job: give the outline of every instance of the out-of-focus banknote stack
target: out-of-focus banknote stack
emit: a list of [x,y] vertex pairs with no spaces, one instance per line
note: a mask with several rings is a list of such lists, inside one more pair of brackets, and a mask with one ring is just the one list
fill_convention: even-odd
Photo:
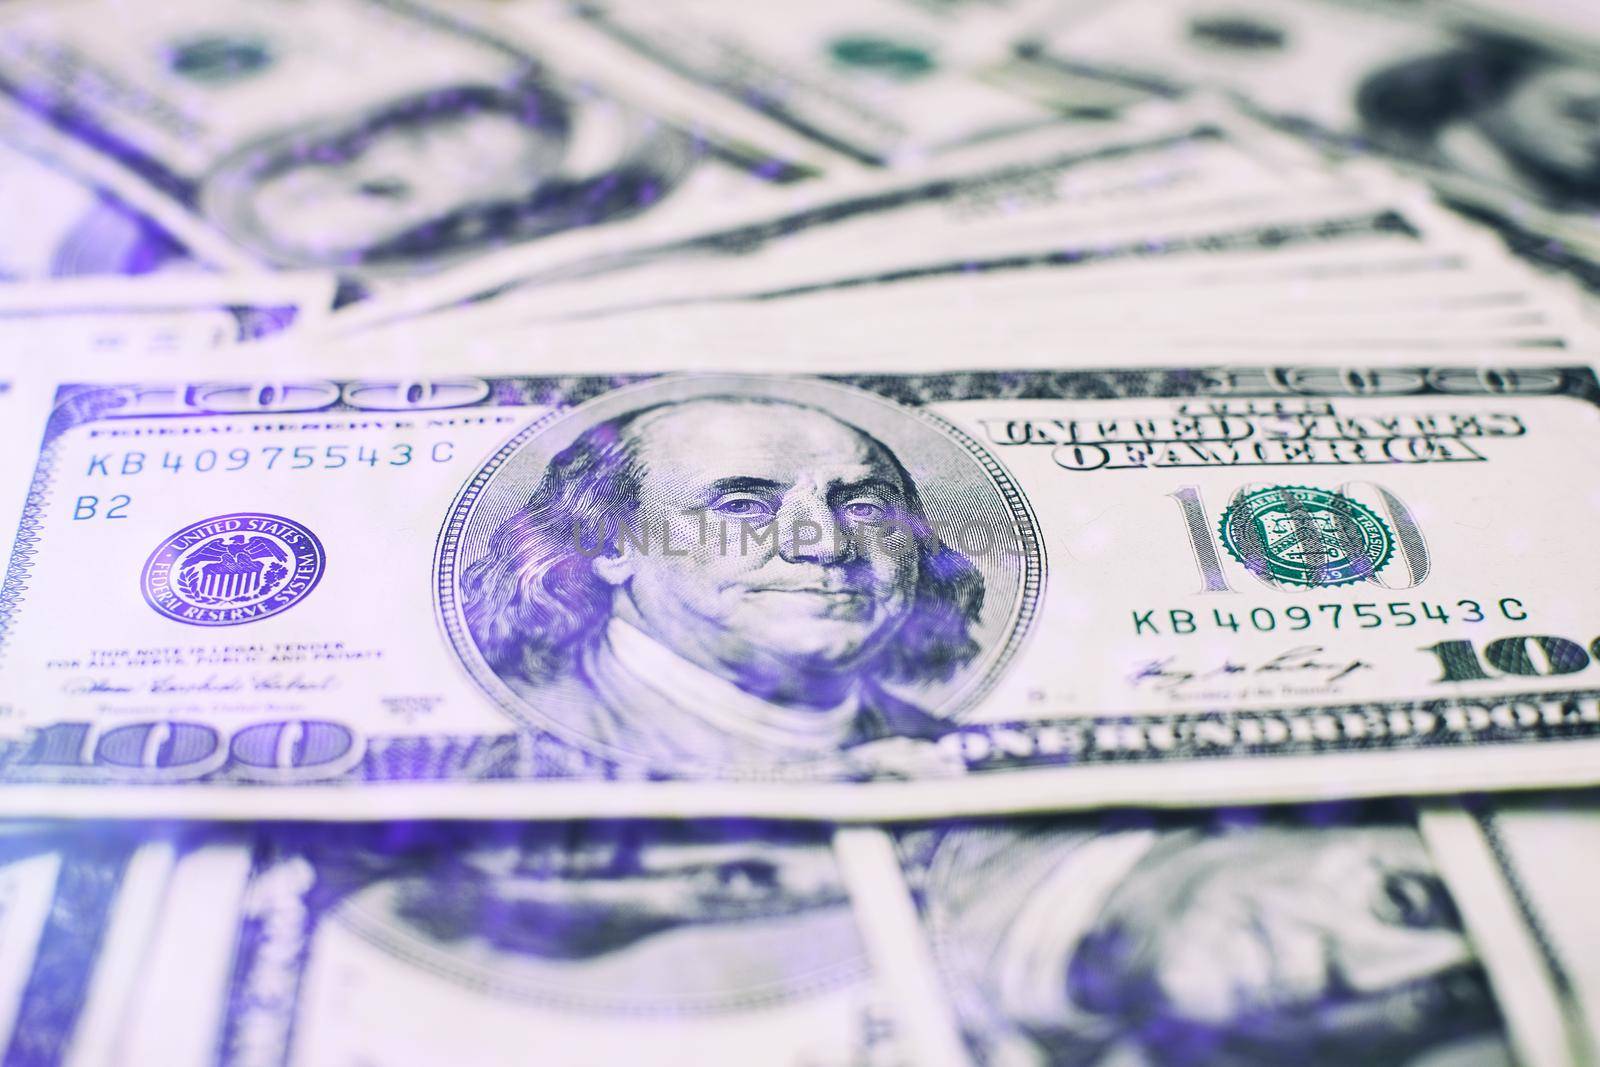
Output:
[[923,1067],[1569,1066],[1600,1062],[1600,416],[1600,18],[1579,3],[1417,0],[0,0],[0,1064]]

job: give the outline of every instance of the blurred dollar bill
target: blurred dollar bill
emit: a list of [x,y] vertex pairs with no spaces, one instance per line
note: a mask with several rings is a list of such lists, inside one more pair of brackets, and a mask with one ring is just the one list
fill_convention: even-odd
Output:
[[1133,0],[1123,3],[1065,3],[1019,44],[1015,87],[1044,99],[1114,107],[1151,95],[1170,95],[1203,86],[1227,89],[1260,113],[1331,145],[1379,152],[1427,176],[1445,196],[1508,229],[1521,249],[1568,261],[1594,279],[1591,262],[1600,255],[1600,234],[1592,220],[1600,195],[1599,73],[1558,34],[1514,35],[1444,17],[1449,5],[1273,0],[1224,5],[1206,0]]
[[1135,816],[1118,821],[1045,820],[906,829],[897,835],[902,861],[947,999],[974,1061],[981,1064],[1284,1064],[1492,1065],[1589,1062],[1568,1052],[1554,1059],[1528,1056],[1520,1032],[1555,1004],[1516,987],[1521,975],[1500,970],[1481,938],[1526,936],[1518,918],[1505,930],[1482,931],[1461,919],[1464,901],[1480,887],[1451,878],[1458,850],[1433,841],[1404,809],[1213,813],[1188,819]]
[[[1558,1067],[1593,1063],[1599,1000],[1590,956],[1597,930],[1584,896],[1593,878],[1594,796],[1575,794],[1416,810],[1408,804],[1217,812],[1182,818],[1138,813],[1095,820],[1049,819],[910,827],[895,833],[900,860],[950,1013],[974,1062],[982,1064],[1381,1064]],[[885,877],[867,898],[893,894]]]
[[315,334],[325,326],[334,302],[335,284],[330,275],[302,273],[255,274],[243,275],[191,275],[142,279],[84,278],[0,287],[0,341],[14,360],[12,373],[36,377],[42,364],[49,363],[52,375],[76,361],[82,366],[116,366],[118,357],[127,357],[150,369],[163,365],[161,360],[296,334]]
[[[907,1063],[889,996],[859,928],[826,827],[711,822],[673,823],[311,825],[254,832],[192,831],[172,864],[147,945],[110,945],[81,968],[108,991],[118,969],[141,975],[125,986],[112,1057],[75,1056],[74,1063],[284,1065],[338,1062],[520,1064],[531,1055],[551,1065],[614,1063],[677,1065],[755,1061],[793,1067],[896,1067]],[[75,1045],[88,1041],[70,1025],[61,1028]],[[36,1031],[24,1018],[18,1035]]]
[[[1213,153],[1197,143],[1208,118],[1159,105],[1131,114],[1114,129],[1036,132],[1001,146],[983,146],[915,173],[862,176],[792,187],[779,203],[768,197],[724,206],[714,215],[681,213],[633,230],[636,240],[600,248],[580,247],[561,257],[549,248],[494,256],[350,309],[340,316],[340,328],[353,331],[466,303],[501,307],[530,299],[535,291],[569,282],[617,284],[638,300],[646,294],[661,302],[686,293],[705,293],[718,268],[735,259],[748,264],[779,248],[796,250],[796,265],[833,274],[863,255],[951,254],[962,247],[981,248],[985,233],[1002,228],[1010,215],[1019,222],[1069,211],[1084,220],[1089,203],[1118,190],[1160,213],[1192,205],[1197,197],[1222,195],[1208,179],[1231,164],[1239,173],[1240,191],[1260,191],[1269,183],[1281,195],[1288,174],[1311,159],[1302,147],[1282,138],[1268,146],[1241,144],[1236,137]],[[1195,174],[1177,170],[1171,158],[1182,144],[1195,144]],[[1152,196],[1138,196],[1140,163],[1145,163]],[[1105,222],[1128,225],[1130,212],[1118,212]],[[589,303],[580,295],[570,312],[587,311]],[[1159,204],[1161,190],[1171,193],[1171,204]],[[830,243],[813,253],[818,237]]]
[[5,584],[3,790],[12,811],[311,813],[334,801],[349,813],[498,813],[528,817],[659,810],[876,817],[1142,802],[1169,804],[1589,782],[1599,720],[1586,546],[1566,533],[1592,521],[1594,494],[1564,486],[1587,468],[1597,383],[1586,367],[1122,367],[789,377],[731,374],[228,380],[61,386],[45,425]]
[[27,207],[13,211],[0,246],[0,279],[10,282],[95,275],[138,275],[171,270],[193,271],[198,267],[180,241],[149,215],[126,202],[63,158],[62,146],[22,109],[9,105],[0,109],[0,193],[8,204]]
[[895,1067],[906,1064],[1271,1067],[1282,1063],[1561,1067],[1594,1062],[1593,914],[1587,896],[1593,797],[1532,797],[1472,812],[1391,802],[1209,812],[935,822],[890,830],[722,821],[239,826],[23,825],[0,834],[0,1038],[15,1061],[98,1064],[524,1063],[531,1049],[553,1067],[610,1062],[673,1065],[757,1058],[789,1067]]
[[1461,887],[1456,895],[1463,918],[1495,980],[1496,991],[1507,1007],[1523,1062],[1533,1064],[1593,1063],[1600,1059],[1600,973],[1596,972],[1592,949],[1600,937],[1593,910],[1583,902],[1596,875],[1595,859],[1600,830],[1593,792],[1510,797],[1429,808],[1422,820],[1423,831],[1442,859],[1446,874]]
[[[649,216],[667,205],[692,213],[720,207],[814,172],[804,163],[778,159],[680,116],[663,116],[609,94],[595,70],[565,71],[555,55],[532,55],[488,30],[408,0],[339,0],[171,4],[141,12],[98,0],[8,5],[1,17],[0,71],[7,97],[55,125],[65,143],[114,163],[126,187],[164,200],[187,221],[183,237],[202,258],[224,267],[337,268],[368,285],[436,270],[490,250]],[[427,56],[424,62],[395,62],[400,54]]]
[[[1301,339],[1378,341],[1368,314],[1412,319],[1410,335],[1494,343],[1556,343],[1577,322],[1576,300],[1508,255],[1498,243],[1434,206],[1414,185],[1361,170],[1330,168],[1303,144],[1210,104],[1190,108],[1144,107],[1114,134],[1038,135],[906,176],[855,182],[841,195],[837,184],[776,213],[758,208],[616,253],[561,263],[504,261],[462,272],[341,314],[334,327],[365,345],[383,343],[363,333],[390,323],[411,349],[426,335],[457,346],[495,348],[490,331],[522,330],[528,344],[583,344],[601,334],[587,328],[598,319],[658,310],[657,319],[621,327],[641,334],[683,332],[691,322],[722,330],[745,320],[762,321],[770,343],[796,342],[823,350],[836,342],[828,331],[875,316],[949,338],[954,316],[978,334],[1023,341],[1096,330],[1119,346],[1161,332],[1175,344],[1249,342],[1271,336],[1264,319],[1279,310],[1329,318],[1326,330],[1290,327]],[[855,330],[850,347],[902,344],[906,332]],[[557,341],[547,328],[555,322],[582,322],[578,335]],[[1249,306],[1225,332],[1213,328],[1229,306]],[[1068,297],[1091,292],[1108,296],[1091,302]],[[1111,292],[1129,303],[1118,311]]]
[[[573,5],[578,25],[620,49],[634,61],[706,89],[854,162],[881,167],[1059,121],[1059,110],[1007,93],[984,82],[987,68],[1005,60],[1017,30],[1050,8],[1053,0],[961,0],[923,4],[901,0],[846,1],[759,7],[722,0],[699,0],[667,6],[629,0]],[[550,10],[539,4],[510,4],[501,8],[513,25],[549,20]]]
[[138,835],[123,830],[83,829],[68,833],[23,825],[0,835],[0,933],[5,937],[0,955],[0,1037],[8,1061],[19,1063],[110,1063],[123,1017],[163,901],[174,857],[173,843],[164,834],[147,827]]

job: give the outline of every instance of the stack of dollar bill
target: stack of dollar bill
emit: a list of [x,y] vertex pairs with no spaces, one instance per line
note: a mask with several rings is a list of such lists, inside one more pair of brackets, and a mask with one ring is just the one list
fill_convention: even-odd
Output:
[[0,1050],[0,1065],[1066,1067],[1600,1064],[1600,552],[1600,17],[1580,3],[1396,0],[4,0],[0,18]]

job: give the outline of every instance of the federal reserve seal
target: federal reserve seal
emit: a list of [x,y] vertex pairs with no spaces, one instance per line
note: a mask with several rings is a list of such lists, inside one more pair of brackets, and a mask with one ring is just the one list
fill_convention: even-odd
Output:
[[323,546],[306,527],[280,516],[261,513],[239,513],[210,518],[188,525],[165,540],[150,556],[142,572],[142,592],[149,605],[162,615],[179,622],[202,626],[230,626],[256,621],[282,612],[305,598],[317,586],[326,564]]
[[1394,553],[1395,537],[1386,523],[1366,505],[1335,491],[1301,486],[1271,486],[1239,496],[1225,511],[1219,523],[1222,544],[1234,558],[1259,576],[1287,584],[1314,587],[1336,586],[1358,582],[1384,569]]

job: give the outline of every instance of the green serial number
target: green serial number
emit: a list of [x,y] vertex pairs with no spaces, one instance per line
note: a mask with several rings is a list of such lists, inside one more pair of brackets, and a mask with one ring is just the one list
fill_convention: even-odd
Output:
[[1390,601],[1296,605],[1281,608],[1257,607],[1244,611],[1169,609],[1133,610],[1131,614],[1135,635],[1188,635],[1203,632],[1259,632],[1356,629],[1407,628],[1431,623],[1480,622],[1490,618],[1522,622],[1530,617],[1521,598],[1504,597],[1494,600],[1461,599],[1451,603],[1423,601]]

